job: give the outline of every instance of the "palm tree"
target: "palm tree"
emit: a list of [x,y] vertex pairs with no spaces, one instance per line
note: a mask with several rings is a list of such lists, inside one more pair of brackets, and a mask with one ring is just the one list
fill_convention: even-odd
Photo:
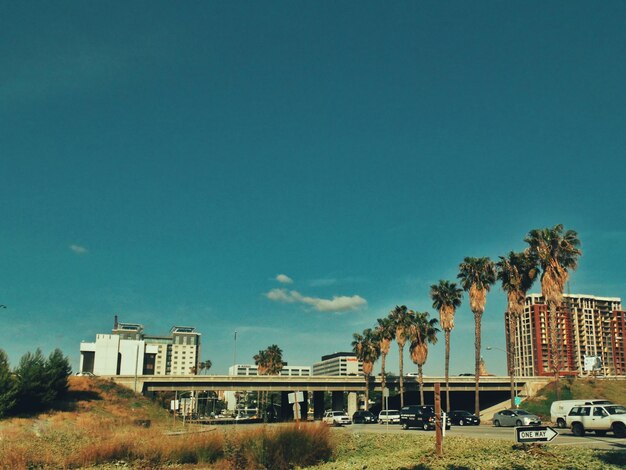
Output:
[[[285,364],[282,358],[283,351],[275,343],[266,349],[268,360],[268,368],[267,375],[279,375],[283,368]],[[266,415],[265,411],[270,400],[271,392],[265,392],[265,402],[264,415]]]
[[[265,350],[260,350],[253,358],[257,367],[257,375],[267,375],[270,368],[270,359],[269,354],[267,349]],[[266,420],[266,415],[265,411],[264,400],[267,399],[266,394],[267,393],[259,392],[257,394],[257,400],[261,409],[264,421]]]
[[207,359],[206,361],[203,361],[199,363],[199,365],[200,373],[202,373],[204,371],[208,371],[212,366],[212,361]]
[[400,396],[401,407],[404,407],[404,392],[403,369],[403,349],[408,337],[409,331],[412,321],[412,315],[404,304],[403,306],[397,306],[390,312],[389,316],[391,319],[395,328],[395,339],[399,348],[399,374]]
[[463,262],[459,265],[459,272],[458,276],[463,289],[469,292],[470,302],[470,307],[474,315],[475,323],[475,414],[478,416],[480,412],[479,389],[480,366],[481,354],[481,318],[485,308],[486,300],[486,296],[496,279],[495,264],[487,257],[478,258],[472,257],[466,257]]
[[375,361],[379,358],[380,354],[379,339],[376,332],[369,328],[364,330],[362,335],[357,333],[353,334],[352,348],[355,353],[358,360],[362,362],[362,367],[366,385],[365,396],[365,410],[368,410],[369,406],[369,382]]
[[270,346],[266,350],[268,357],[268,375],[279,375],[284,366],[284,363],[282,359],[282,349],[277,346],[274,344]]
[[568,269],[577,269],[578,259],[583,253],[579,248],[580,243],[577,233],[572,230],[564,231],[563,224],[558,224],[551,228],[535,229],[530,231],[524,241],[529,244],[529,253],[536,258],[542,270],[541,279],[542,294],[548,307],[549,321],[549,346],[552,370],[554,374],[555,384],[558,384],[560,369],[560,352],[558,347],[557,328],[557,308],[562,304],[564,287],[569,277]]
[[507,257],[500,256],[500,261],[496,262],[497,274],[497,278],[502,282],[502,289],[507,293],[508,327],[508,336],[507,353],[508,365],[511,387],[511,408],[515,407],[515,401],[514,382],[516,358],[515,346],[517,322],[519,317],[523,314],[526,295],[532,286],[538,274],[537,260],[528,252],[516,252],[510,251]]
[[457,308],[461,305],[462,291],[456,284],[445,280],[440,280],[439,283],[431,286],[430,296],[433,301],[432,307],[439,311],[440,319],[440,325],[444,331],[445,339],[445,371],[446,393],[446,410],[450,413],[449,378],[450,342],[451,331],[454,327],[454,316]]
[[385,367],[387,354],[389,353],[390,346],[395,337],[395,326],[390,317],[386,317],[377,319],[377,327],[376,325],[377,336],[379,340],[379,345],[381,356],[381,385],[383,391],[386,386],[386,371]]
[[437,340],[436,334],[440,331],[436,326],[439,321],[435,318],[429,319],[429,312],[415,312],[413,325],[411,326],[409,335],[410,339],[410,356],[412,360],[418,367],[418,379],[420,386],[420,403],[424,406],[423,377],[423,366],[427,360],[428,350],[428,344],[436,344]]

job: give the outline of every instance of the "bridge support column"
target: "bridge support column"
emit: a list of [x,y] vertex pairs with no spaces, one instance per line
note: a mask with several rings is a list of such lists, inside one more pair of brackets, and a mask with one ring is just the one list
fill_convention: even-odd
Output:
[[332,394],[332,410],[335,411],[343,411],[344,409],[344,392],[340,391],[333,391]]
[[347,414],[351,417],[358,409],[358,394],[355,392],[350,392],[348,393]]
[[305,391],[303,393],[303,397],[304,401],[300,403],[300,419],[303,421],[307,421],[308,417],[309,401],[308,393],[309,392]]
[[313,400],[314,420],[321,420],[323,417],[325,411],[324,406],[324,391],[313,391]]
[[293,415],[293,411],[292,406],[289,402],[288,397],[288,392],[283,391],[281,394],[280,420],[281,421],[287,421],[292,419]]

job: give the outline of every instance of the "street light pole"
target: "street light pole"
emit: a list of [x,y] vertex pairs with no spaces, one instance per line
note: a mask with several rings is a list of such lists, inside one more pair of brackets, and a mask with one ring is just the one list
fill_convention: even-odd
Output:
[[509,371],[510,381],[511,408],[517,408],[517,390],[515,370],[515,365],[512,360],[512,355],[507,351],[499,347],[487,346],[486,350],[490,351],[495,349],[504,352],[507,356],[507,363]]

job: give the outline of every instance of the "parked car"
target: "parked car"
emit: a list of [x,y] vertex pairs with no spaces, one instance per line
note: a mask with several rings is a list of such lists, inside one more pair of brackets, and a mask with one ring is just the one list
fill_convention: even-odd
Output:
[[457,425],[461,426],[468,425],[480,425],[480,418],[473,414],[468,411],[462,410],[454,410],[449,413],[450,420],[453,425]]
[[582,399],[578,400],[564,400],[554,401],[550,406],[551,421],[556,424],[560,428],[566,428],[566,418],[570,411],[574,406],[611,404],[611,402],[607,400],[595,399]]
[[584,436],[586,431],[594,431],[596,435],[602,436],[610,431],[617,437],[622,438],[626,437],[626,408],[622,405],[608,404],[606,405],[590,405],[574,406],[570,411],[566,419],[566,425],[571,428],[573,434],[577,436]]
[[[430,405],[423,406],[419,405],[411,405],[402,408],[400,412],[400,423],[403,429],[408,429],[412,427],[427,430],[435,429],[436,423],[434,406]],[[449,416],[446,417],[445,429],[450,429],[451,423]]]
[[400,412],[397,410],[384,410],[379,413],[378,420],[379,424],[400,424]]
[[237,410],[235,417],[236,422],[237,421],[254,421],[258,419],[257,409],[239,409],[241,410]]
[[334,411],[330,410],[326,411],[324,417],[322,418],[322,422],[331,425],[338,426],[351,424],[352,422],[350,418],[345,411]]
[[376,423],[377,420],[375,415],[369,411],[363,410],[359,410],[354,413],[352,417],[352,422],[356,424],[359,423],[367,424],[370,423]]
[[541,418],[522,409],[508,409],[495,413],[493,417],[493,423],[495,427],[506,426],[518,426],[541,425]]

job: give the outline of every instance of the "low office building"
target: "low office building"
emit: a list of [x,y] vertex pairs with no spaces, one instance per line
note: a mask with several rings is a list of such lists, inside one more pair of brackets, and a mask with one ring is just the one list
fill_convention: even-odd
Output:
[[363,373],[362,362],[357,359],[355,353],[351,352],[337,352],[333,354],[322,356],[321,361],[313,364],[312,369],[312,375],[318,376],[321,375],[340,376],[353,375],[359,375]]
[[[233,376],[254,376],[258,375],[258,367],[255,365],[237,364],[228,368],[228,375]],[[278,375],[285,376],[311,376],[311,366],[290,366],[285,364]]]
[[97,334],[95,342],[82,342],[80,348],[80,360],[79,371],[92,373],[96,375],[193,375],[197,373],[200,356],[200,335],[194,327],[173,326],[168,336],[151,336],[145,334],[143,325],[139,324],[118,322],[116,315],[113,329],[111,334]]

